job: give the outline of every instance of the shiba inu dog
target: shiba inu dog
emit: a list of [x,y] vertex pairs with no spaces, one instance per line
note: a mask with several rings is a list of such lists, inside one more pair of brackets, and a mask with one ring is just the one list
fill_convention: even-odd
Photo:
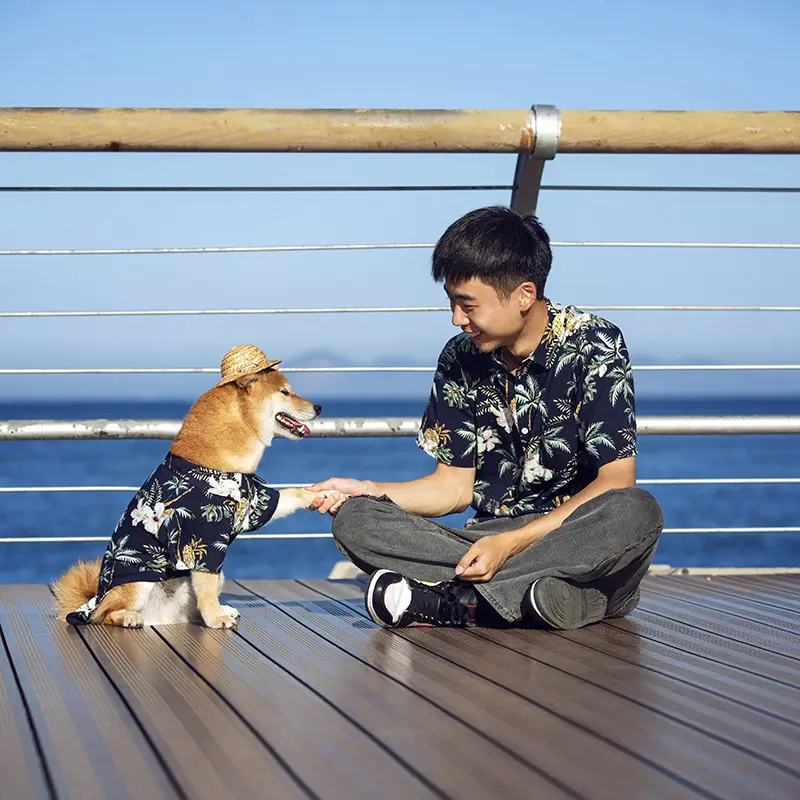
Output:
[[219,604],[222,564],[229,545],[240,532],[255,530],[268,522],[309,507],[320,494],[297,487],[278,491],[269,487],[254,473],[266,449],[277,436],[299,441],[311,432],[307,424],[320,414],[322,407],[293,393],[286,376],[276,368],[280,361],[268,360],[259,347],[244,344],[229,351],[222,362],[222,380],[193,404],[165,458],[127,506],[101,560],[77,563],[52,585],[59,614],[72,624],[105,624],[131,627],[188,622],[198,616],[210,628],[229,628],[237,624],[238,610]]

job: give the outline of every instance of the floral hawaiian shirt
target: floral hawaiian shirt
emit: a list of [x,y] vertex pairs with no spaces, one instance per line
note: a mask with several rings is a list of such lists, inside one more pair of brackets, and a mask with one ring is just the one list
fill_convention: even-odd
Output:
[[627,348],[620,330],[603,318],[547,300],[548,322],[541,342],[513,373],[504,365],[501,350],[482,354],[466,334],[457,335],[446,344],[440,356],[428,405],[422,420],[417,442],[424,451],[447,465],[476,468],[473,503],[477,519],[550,512],[588,485],[605,463],[637,455],[634,388]]
[[257,475],[223,472],[203,467],[169,453],[131,501],[115,529],[102,561],[98,593],[80,608],[66,616],[72,625],[89,623],[94,610],[104,595],[113,587],[132,582],[156,582],[189,575],[191,570],[219,573],[229,545],[240,532],[258,529],[270,520],[278,503],[279,491],[268,487]]

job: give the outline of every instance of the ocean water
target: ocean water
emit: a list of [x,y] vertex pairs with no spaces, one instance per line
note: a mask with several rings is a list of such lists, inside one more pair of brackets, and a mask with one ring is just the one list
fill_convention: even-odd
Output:
[[[168,441],[22,441],[0,443],[0,487],[74,485],[140,485],[164,456]],[[640,436],[639,478],[800,477],[800,436],[719,436]],[[258,473],[271,483],[311,482],[335,475],[399,481],[430,472],[433,462],[408,438],[389,439],[311,439],[299,442],[276,440],[263,459]],[[791,485],[661,486],[649,487],[663,505],[666,527],[779,527],[800,525],[800,484]],[[0,493],[0,537],[73,535],[109,536],[130,498],[130,492],[80,493]],[[800,534],[663,534],[655,559],[656,563],[683,566],[800,566]],[[226,574],[232,577],[325,577],[341,556],[330,539],[312,540],[237,541],[226,558]],[[106,543],[0,544],[0,583],[50,581],[77,559],[101,556]],[[126,403],[110,402],[33,402],[22,404],[0,404],[0,419],[180,418],[187,411],[189,403]],[[638,400],[638,414],[769,414],[798,413],[800,399],[729,399]],[[323,416],[419,416],[425,401],[341,400],[327,402],[317,399],[325,405]],[[329,532],[330,517],[303,511],[270,525],[264,532]],[[469,513],[446,519],[451,524],[463,524]]]

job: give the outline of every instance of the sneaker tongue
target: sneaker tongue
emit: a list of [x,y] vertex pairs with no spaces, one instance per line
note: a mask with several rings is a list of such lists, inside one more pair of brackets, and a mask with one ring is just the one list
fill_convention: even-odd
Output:
[[383,603],[388,612],[392,615],[393,622],[397,622],[400,618],[408,609],[412,598],[412,592],[406,580],[402,580],[391,584],[385,590],[383,599]]

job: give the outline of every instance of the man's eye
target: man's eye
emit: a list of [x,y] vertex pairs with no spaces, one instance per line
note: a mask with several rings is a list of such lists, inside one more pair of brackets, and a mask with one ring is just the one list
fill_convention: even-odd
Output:
[[282,391],[281,389],[281,394],[288,396],[290,395],[290,392],[288,390],[284,389]]

